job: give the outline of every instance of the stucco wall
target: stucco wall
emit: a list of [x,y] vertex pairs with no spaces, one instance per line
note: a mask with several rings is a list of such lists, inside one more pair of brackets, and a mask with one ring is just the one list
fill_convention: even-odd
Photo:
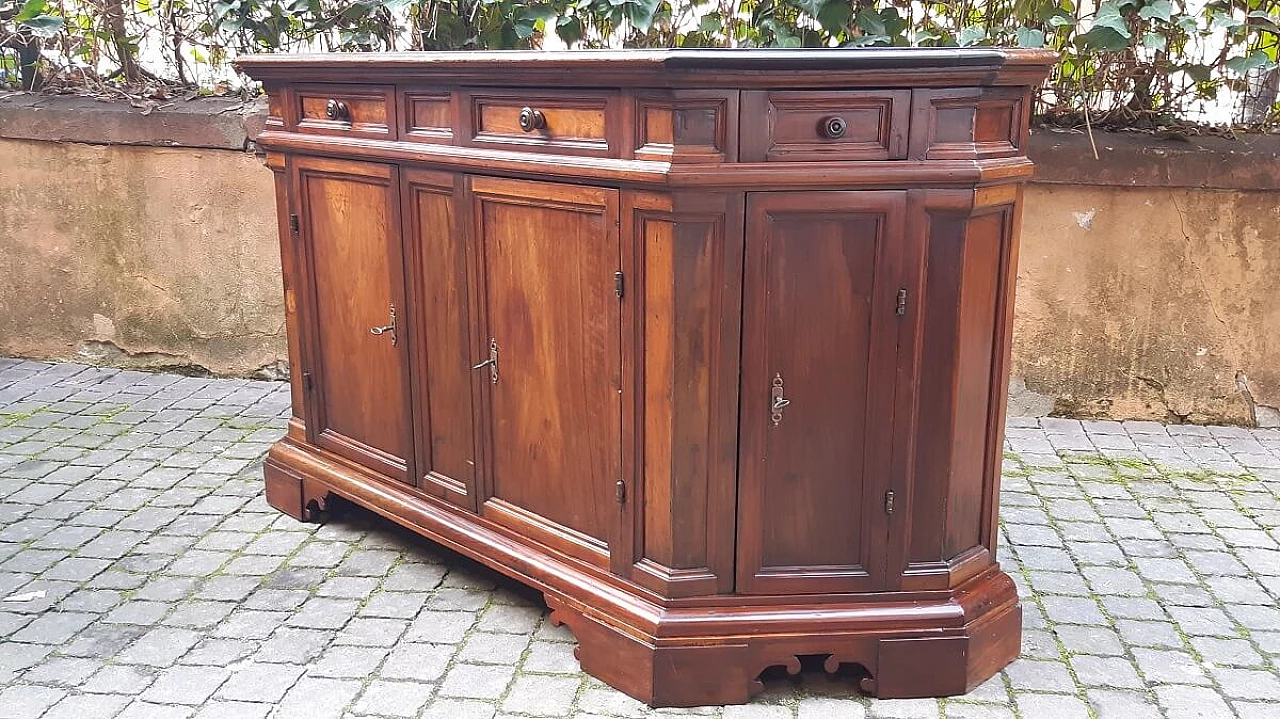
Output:
[[1033,392],[1050,397],[1057,415],[1276,425],[1280,419],[1274,408],[1280,404],[1280,196],[1273,192],[1035,185],[1026,194],[1016,310],[1013,372]]
[[[1016,315],[1011,410],[1019,413],[1280,425],[1280,176],[1280,139],[1174,143],[1122,136],[1097,137],[1100,159],[1094,160],[1090,143],[1078,134],[1035,136],[1030,152],[1039,164],[1037,180],[1026,193]],[[23,98],[0,102],[0,308],[0,354],[71,359],[125,366],[165,366],[232,375],[271,375],[286,369],[272,175],[252,152],[250,139],[261,120],[260,110],[228,104],[185,104],[175,113],[141,114],[118,106],[75,106],[75,101]]]
[[272,179],[259,158],[242,151],[76,144],[0,139],[0,348],[0,354],[45,358],[67,358],[125,366],[199,368],[218,374],[278,376],[286,358]]

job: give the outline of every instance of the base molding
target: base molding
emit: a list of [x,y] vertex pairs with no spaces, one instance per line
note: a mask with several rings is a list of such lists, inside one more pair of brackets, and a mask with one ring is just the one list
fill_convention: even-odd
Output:
[[744,703],[763,688],[759,675],[778,665],[794,675],[801,670],[800,657],[818,656],[829,673],[856,664],[864,673],[858,689],[881,698],[908,698],[962,694],[984,682],[1020,654],[1021,612],[1014,582],[993,564],[951,592],[884,592],[837,602],[799,604],[796,596],[778,597],[776,602],[745,605],[728,594],[722,602],[670,607],[648,590],[577,559],[558,554],[489,520],[391,482],[287,436],[272,447],[265,466],[266,496],[272,506],[301,521],[319,521],[333,506],[331,494],[346,498],[544,593],[554,624],[567,626],[579,643],[575,653],[585,671],[633,697],[656,707]]

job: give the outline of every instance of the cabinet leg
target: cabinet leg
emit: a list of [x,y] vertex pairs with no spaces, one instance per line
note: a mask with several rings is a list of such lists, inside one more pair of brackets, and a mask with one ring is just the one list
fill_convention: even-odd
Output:
[[268,504],[295,519],[305,522],[322,523],[328,520],[336,504],[329,489],[324,485],[298,474],[282,464],[277,462],[269,455],[264,466],[265,493]]

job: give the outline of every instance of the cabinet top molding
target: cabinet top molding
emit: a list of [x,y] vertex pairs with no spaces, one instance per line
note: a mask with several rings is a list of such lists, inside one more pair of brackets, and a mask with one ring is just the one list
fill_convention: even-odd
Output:
[[266,54],[240,58],[235,65],[263,83],[357,81],[418,81],[451,84],[554,84],[560,87],[760,87],[782,82],[794,87],[819,88],[884,86],[1037,85],[1059,59],[1052,50],[997,48],[859,48],[855,49],[759,49],[492,51],[295,54]]

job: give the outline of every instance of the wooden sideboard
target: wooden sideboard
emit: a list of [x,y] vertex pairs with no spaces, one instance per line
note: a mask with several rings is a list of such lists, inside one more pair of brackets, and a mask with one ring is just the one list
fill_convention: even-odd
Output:
[[1019,655],[1021,613],[1014,584],[995,562],[997,507],[1021,191],[1032,167],[1024,155],[1031,93],[1057,58],[1029,49],[437,53],[252,57],[239,62],[269,92],[269,121],[258,139],[275,174],[288,323],[293,418],[265,464],[267,500],[298,520],[316,519],[342,496],[543,592],[554,622],[569,625],[583,670],[652,705],[744,703],[771,666],[798,673],[802,657],[855,675],[862,690],[881,697],[951,695],[972,689]]

